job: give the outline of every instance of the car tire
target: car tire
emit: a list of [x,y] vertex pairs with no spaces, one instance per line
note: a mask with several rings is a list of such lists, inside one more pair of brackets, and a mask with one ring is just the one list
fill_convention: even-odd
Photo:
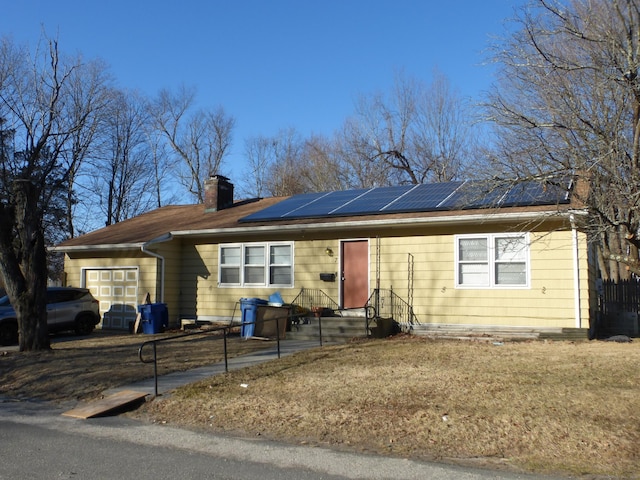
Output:
[[75,333],[78,335],[89,335],[94,330],[95,324],[93,318],[89,315],[82,315],[76,319]]
[[18,329],[17,322],[7,321],[0,324],[0,345],[5,346],[16,345],[18,342]]

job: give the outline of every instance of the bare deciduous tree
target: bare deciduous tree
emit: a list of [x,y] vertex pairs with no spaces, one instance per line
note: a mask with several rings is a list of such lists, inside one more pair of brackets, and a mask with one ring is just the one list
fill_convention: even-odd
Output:
[[[84,161],[94,153],[97,139],[107,111],[107,107],[110,98],[108,86],[111,82],[111,77],[105,64],[100,61],[94,61],[86,64],[85,68],[72,71],[68,82],[70,95],[69,114],[75,117],[77,123],[84,122],[84,127],[72,132],[67,148],[61,150],[61,159],[64,163],[69,175],[66,194],[65,214],[66,218],[66,235],[72,239],[76,234],[77,207],[79,203],[92,204],[94,192],[88,190],[77,181],[82,169]],[[85,119],[80,118],[87,113],[87,106],[88,102],[93,105]],[[81,226],[80,231],[86,231],[87,223],[85,219]],[[84,215],[84,219],[94,217],[91,215]]]
[[256,196],[261,196],[265,194],[273,196],[284,196],[309,191],[301,172],[302,168],[301,156],[303,141],[295,129],[290,128],[282,130],[272,137],[259,136],[248,139],[245,143],[245,151],[249,165],[249,175],[253,180],[244,188]]
[[347,170],[342,159],[339,155],[334,142],[323,137],[314,135],[306,139],[302,146],[301,157],[300,161],[301,165],[301,174],[304,178],[309,190],[315,192],[341,190],[351,188],[347,174]]
[[349,165],[353,184],[359,186],[370,186],[406,183],[414,184],[426,182],[451,180],[459,177],[466,162],[470,161],[475,140],[470,106],[451,87],[447,79],[440,72],[435,72],[433,83],[427,86],[417,80],[398,76],[391,94],[387,96],[380,93],[361,97],[356,106],[356,115],[347,121],[339,138],[340,151]]
[[604,278],[626,278],[633,272],[639,275],[638,250],[640,243],[640,113],[640,3],[636,0],[614,0],[604,1],[574,0],[567,2],[536,0],[519,12],[516,32],[497,46],[495,57],[500,63],[499,83],[489,99],[488,118],[497,125],[498,138],[492,158],[495,169],[514,179],[547,179],[570,174],[590,184],[589,195],[582,198],[590,213],[582,226],[600,246],[600,265]]
[[306,192],[308,188],[303,177],[300,173],[301,167],[301,156],[303,141],[298,133],[295,129],[291,128],[282,130],[275,136],[271,140],[270,146],[273,160],[266,174],[265,183],[267,191],[273,196],[285,196]]
[[257,136],[245,140],[245,157],[248,164],[244,178],[243,190],[250,196],[260,198],[264,196],[267,192],[265,184],[268,171],[270,166],[273,162],[272,140],[267,137],[261,136]]
[[253,137],[245,142],[245,154],[249,164],[244,189],[250,195],[260,197],[266,194],[279,196],[307,192],[313,192],[344,189],[349,187],[344,174],[345,170],[333,143],[322,137],[314,136],[304,139],[293,129],[281,130],[275,137]]
[[73,78],[87,71],[89,64],[77,58],[65,59],[59,54],[57,41],[44,38],[34,53],[3,37],[0,41],[0,116],[3,120],[1,127],[15,143],[15,149],[2,148],[3,155],[0,159],[0,272],[18,319],[20,351],[48,349],[50,346],[47,326],[45,296],[47,280],[47,263],[45,229],[46,225],[55,223],[63,207],[69,180],[69,165],[62,160],[62,152],[68,148],[74,133],[84,129],[96,106],[92,97],[86,97],[79,111],[73,100]]
[[154,129],[152,125],[147,125],[145,129],[146,143],[148,147],[150,160],[153,170],[153,184],[149,187],[153,194],[155,206],[159,208],[165,205],[178,202],[179,196],[173,185],[170,163],[170,156],[168,153],[168,148],[161,135]]
[[97,207],[103,212],[105,220],[104,225],[110,225],[142,213],[155,205],[156,199],[154,186],[156,181],[153,161],[147,139],[146,131],[149,121],[145,100],[138,93],[112,90],[108,110],[102,127],[100,147],[95,151],[96,157],[92,163],[92,171],[89,175],[91,190],[99,200]]
[[233,131],[235,124],[233,117],[227,115],[221,106],[216,110],[202,110],[192,111],[195,100],[195,90],[183,87],[177,92],[161,91],[151,108],[156,129],[164,136],[176,157],[181,161],[177,171],[178,177],[185,188],[201,204],[204,200],[204,181],[213,174],[219,173],[224,159],[231,145]]

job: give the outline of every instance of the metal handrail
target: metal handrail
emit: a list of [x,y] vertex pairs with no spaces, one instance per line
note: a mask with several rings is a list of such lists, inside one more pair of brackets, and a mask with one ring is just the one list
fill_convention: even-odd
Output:
[[334,310],[339,308],[338,303],[333,300],[330,296],[320,289],[310,289],[302,288],[298,295],[293,300],[292,304],[305,308],[310,309],[315,306],[322,307],[326,307]]
[[[157,344],[191,336],[212,334],[222,331],[223,333],[224,356],[225,372],[228,372],[229,360],[228,360],[227,337],[231,329],[238,327],[229,325],[210,328],[204,331],[184,333],[162,338],[148,340],[142,343],[138,350],[138,356],[141,362],[146,364],[153,363],[154,369],[154,396],[158,397],[157,349]],[[280,322],[299,315],[287,315],[285,316],[280,316],[270,319],[262,319],[258,322],[257,320],[252,322],[242,322],[242,325],[254,325],[260,322],[265,322],[276,321],[276,333],[277,355],[281,359],[280,338]],[[152,345],[153,359],[145,359],[143,353],[146,346]],[[320,346],[322,346],[322,335],[320,335]]]
[[[157,339],[153,339],[143,342],[138,349],[138,356],[141,362],[146,364],[153,363],[154,369],[154,396],[158,397],[158,384],[157,361],[157,344],[191,336],[210,334],[221,331],[223,332],[225,372],[228,372],[228,362],[227,337],[229,330],[232,328],[228,326],[220,326],[205,331],[185,333]],[[143,355],[144,348],[148,345],[152,345],[153,349],[153,359],[145,359]]]
[[[379,289],[374,289],[367,302],[367,329],[369,326],[369,319],[375,319],[383,316],[383,312],[388,312],[390,317],[396,321],[401,327],[407,331],[413,330],[413,325],[420,324],[415,314],[412,306],[404,300],[391,289],[387,290]],[[369,308],[372,311],[370,316]]]

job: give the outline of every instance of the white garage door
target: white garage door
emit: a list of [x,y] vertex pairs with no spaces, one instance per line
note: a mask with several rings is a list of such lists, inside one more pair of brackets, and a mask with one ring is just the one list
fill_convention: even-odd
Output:
[[138,268],[130,268],[90,269],[85,270],[85,285],[99,301],[102,320],[101,327],[107,329],[129,329],[129,322],[134,322],[137,314]]

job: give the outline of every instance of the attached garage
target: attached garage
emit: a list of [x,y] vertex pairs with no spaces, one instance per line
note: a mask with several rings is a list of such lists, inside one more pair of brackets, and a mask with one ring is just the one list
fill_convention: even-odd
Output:
[[84,268],[82,274],[84,286],[90,290],[96,299],[100,301],[101,328],[108,329],[129,329],[129,322],[134,322],[137,315],[139,267],[117,267],[115,268]]

